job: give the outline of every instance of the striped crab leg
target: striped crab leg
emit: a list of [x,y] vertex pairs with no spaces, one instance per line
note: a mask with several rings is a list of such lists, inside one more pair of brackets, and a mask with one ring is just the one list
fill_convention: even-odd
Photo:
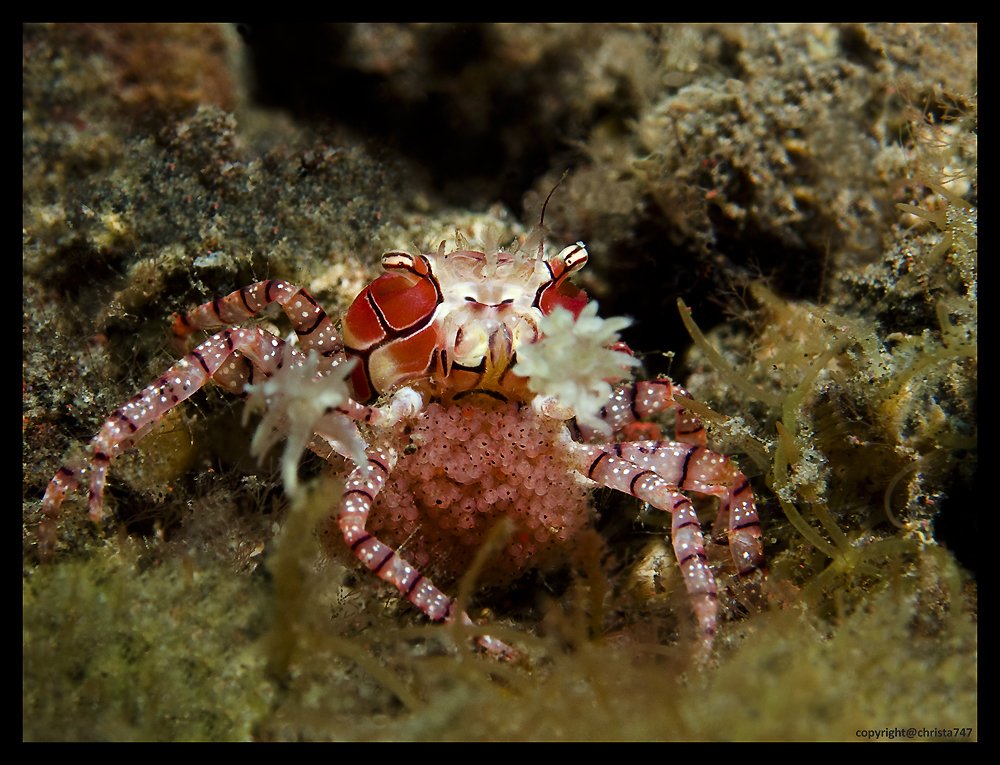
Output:
[[[320,360],[318,372],[322,375],[330,372],[345,360],[344,345],[328,315],[307,290],[282,280],[269,280],[244,287],[227,295],[208,302],[177,318],[173,327],[174,336],[182,343],[193,332],[244,322],[276,301],[282,307],[297,336],[301,353],[295,355],[298,360],[314,351]],[[349,398],[336,411],[352,419],[378,425],[388,425],[397,421],[414,406],[410,399],[395,401],[390,407],[378,408],[363,405]],[[232,364],[227,369],[215,376],[216,380],[230,388],[239,395],[243,395],[245,385],[254,382]],[[274,369],[268,370],[267,378],[281,368],[279,347],[279,360]],[[268,333],[263,333],[278,343],[283,343]]]
[[244,287],[224,297],[219,297],[179,316],[172,327],[175,335],[181,342],[196,330],[208,330],[240,324],[255,315],[275,301],[281,305],[297,335],[304,356],[314,349],[321,358],[332,360],[344,351],[344,346],[331,320],[307,290],[281,280],[269,280]]
[[[282,367],[284,342],[260,328],[243,329],[231,328],[210,337],[168,369],[166,373],[112,414],[89,444],[90,458],[72,461],[60,468],[48,484],[41,506],[42,519],[39,531],[40,558],[50,559],[54,549],[58,511],[67,494],[77,487],[87,470],[91,471],[89,506],[91,518],[98,522],[103,516],[101,506],[107,471],[110,461],[140,440],[168,412],[214,378],[232,392],[244,396],[246,384],[254,382],[256,371],[268,378]],[[328,372],[342,361],[342,345],[327,315],[307,292],[286,282],[273,280],[249,286],[196,308],[189,314],[178,318],[174,326],[175,337],[182,339],[199,329],[213,328],[231,321],[243,321],[274,301],[281,304],[306,350],[314,350],[320,354]],[[336,410],[352,419],[373,422],[384,419],[381,412],[348,399]],[[292,358],[301,363],[301,354],[292,351]]]
[[619,445],[580,445],[575,448],[581,462],[581,472],[597,483],[637,497],[672,516],[671,542],[701,631],[703,647],[706,651],[711,647],[716,627],[717,603],[717,590],[714,576],[707,562],[700,522],[688,498],[678,492],[677,486],[651,470],[641,468],[622,456],[618,451]]
[[[328,549],[334,550],[334,541],[341,536],[351,550],[369,570],[398,589],[406,598],[435,622],[448,623],[458,617],[465,625],[472,625],[471,620],[465,612],[456,615],[456,603],[442,592],[428,579],[394,550],[380,541],[366,530],[367,519],[377,496],[382,489],[394,464],[389,453],[377,446],[367,449],[368,465],[356,467],[349,477],[336,515],[331,515],[320,527],[321,537]],[[514,656],[515,652],[499,640],[482,635],[476,641],[490,652],[500,656]]]
[[754,497],[748,481],[732,460],[707,449],[707,434],[699,419],[674,400],[675,394],[691,398],[688,392],[667,378],[637,383],[617,389],[598,417],[609,423],[616,433],[654,413],[671,408],[676,409],[676,441],[646,440],[620,444],[618,455],[641,467],[651,470],[679,488],[719,497],[720,504],[716,528],[727,528],[728,541],[738,573],[746,581],[756,581],[766,574],[759,523]]
[[[87,461],[77,460],[62,467],[50,481],[42,502],[42,512],[46,521],[53,523],[64,497],[76,487],[88,467],[91,472],[89,504],[91,518],[98,522],[103,516],[101,503],[109,462],[144,437],[169,411],[206,384],[209,378],[217,376],[231,385],[235,384],[235,377],[247,377],[246,370],[237,367],[233,357],[237,352],[249,360],[251,366],[268,377],[281,365],[283,341],[258,328],[226,330],[211,337],[173,365],[157,380],[112,413],[88,446],[91,455]],[[47,527],[43,529],[43,536],[55,530]]]
[[39,533],[42,558],[50,557],[55,536],[55,520],[64,497],[75,488],[89,468],[91,474],[89,500],[89,509],[92,520],[99,521],[103,516],[101,505],[109,462],[141,439],[168,412],[203,386],[237,351],[245,356],[266,375],[271,374],[280,361],[282,341],[257,328],[248,330],[234,329],[214,335],[168,369],[165,374],[113,413],[88,445],[90,459],[73,461],[62,467],[49,482],[42,503],[43,522]]
[[681,489],[719,497],[720,501],[719,517],[728,517],[728,537],[730,549],[739,577],[745,581],[758,581],[766,575],[767,570],[762,548],[761,531],[753,493],[748,481],[729,458],[700,446],[668,441],[641,441],[612,445],[608,448],[621,458],[642,469],[650,471]]
[[[609,402],[598,412],[598,418],[608,423],[611,427],[613,432],[617,433],[629,426],[640,422],[652,414],[672,408],[677,410],[675,429],[676,441],[702,447],[707,446],[707,434],[699,419],[674,400],[675,393],[690,399],[690,394],[683,388],[675,384],[668,377],[655,380],[639,382],[616,389]],[[582,428],[585,439],[598,434]]]

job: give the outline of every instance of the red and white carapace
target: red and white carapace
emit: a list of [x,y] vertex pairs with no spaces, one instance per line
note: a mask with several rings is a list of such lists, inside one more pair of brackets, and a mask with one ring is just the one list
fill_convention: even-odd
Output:
[[566,278],[587,263],[587,253],[582,242],[566,248],[553,259],[525,257],[498,251],[484,253],[466,250],[445,253],[443,241],[437,254],[388,253],[381,259],[386,272],[360,293],[343,318],[343,338],[347,353],[362,360],[351,375],[358,398],[367,402],[393,389],[401,382],[414,380],[427,387],[430,396],[452,400],[469,391],[492,391],[507,399],[513,387],[523,395],[523,379],[510,374],[510,363],[519,348],[540,339],[539,319],[560,305],[578,316],[587,302],[586,296]]
[[[542,245],[506,252],[490,244],[475,252],[462,241],[456,251],[425,254],[389,252],[381,260],[386,273],[362,290],[343,318],[342,335],[308,291],[280,280],[257,283],[203,305],[178,319],[173,330],[181,339],[198,330],[226,329],[211,336],[110,416],[90,445],[90,458],[66,464],[51,479],[42,502],[40,557],[51,558],[57,541],[57,514],[64,497],[90,472],[90,516],[99,520],[109,461],[143,436],[171,409],[211,379],[239,396],[253,396],[270,409],[263,423],[294,442],[285,484],[294,484],[298,452],[307,446],[323,456],[338,452],[353,461],[342,497],[319,530],[326,546],[335,553],[347,549],[435,621],[469,620],[431,580],[447,586],[465,571],[489,530],[503,517],[513,523],[514,533],[480,580],[498,586],[537,566],[551,566],[566,556],[576,534],[589,523],[588,486],[603,485],[635,496],[672,517],[672,542],[697,619],[703,648],[710,648],[716,626],[716,579],[707,563],[700,523],[683,490],[716,496],[720,502],[718,526],[727,530],[735,568],[742,579],[756,580],[765,573],[757,514],[749,483],[731,459],[707,449],[704,428],[674,397],[687,394],[667,378],[621,386],[612,392],[608,383],[636,363],[587,304],[587,296],[566,278],[585,265],[588,253],[581,242],[546,257]],[[620,441],[613,437],[654,412],[676,409],[676,440]],[[274,301],[282,306],[297,336],[297,348],[257,326],[238,327]],[[594,398],[548,396],[539,381],[516,370],[544,370],[560,389],[606,390],[586,412],[575,410]],[[549,360],[546,342],[572,343],[575,329],[581,344]],[[509,650],[499,641],[481,637],[480,643],[499,654]],[[557,318],[568,328],[549,338]],[[518,353],[532,362],[517,366]],[[396,552],[406,540],[405,556]]]

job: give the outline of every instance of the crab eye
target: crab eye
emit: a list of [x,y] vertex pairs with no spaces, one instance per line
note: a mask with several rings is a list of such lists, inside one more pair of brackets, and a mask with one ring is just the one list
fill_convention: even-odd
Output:
[[567,272],[572,272],[580,269],[588,262],[588,254],[582,242],[578,242],[561,251],[556,258],[564,262]]
[[381,257],[381,262],[384,269],[412,269],[414,265],[415,260],[412,255],[404,252],[387,252]]
[[568,281],[567,277],[572,273],[582,268],[588,262],[588,254],[582,242],[565,248],[557,256],[547,263],[554,280],[543,286],[536,295],[535,305],[547,316],[558,305],[570,310],[577,318],[587,302],[586,293]]

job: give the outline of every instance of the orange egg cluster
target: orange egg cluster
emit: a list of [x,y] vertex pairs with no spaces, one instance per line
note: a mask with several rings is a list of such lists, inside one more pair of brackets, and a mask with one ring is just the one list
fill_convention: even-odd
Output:
[[400,457],[377,500],[368,523],[369,530],[400,553],[436,582],[451,583],[466,570],[491,529],[505,515],[515,523],[515,531],[504,550],[496,554],[480,577],[480,584],[495,585],[510,582],[530,569],[565,558],[566,543],[588,520],[587,492],[557,441],[565,424],[535,415],[530,406],[498,403],[495,408],[457,404],[446,408],[433,403],[419,416],[415,428],[393,445]]

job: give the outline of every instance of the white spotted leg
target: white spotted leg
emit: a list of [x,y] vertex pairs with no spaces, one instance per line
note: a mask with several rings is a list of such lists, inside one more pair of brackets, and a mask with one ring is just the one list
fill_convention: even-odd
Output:
[[[639,382],[616,389],[611,398],[598,414],[598,418],[609,424],[615,434],[629,426],[633,425],[658,412],[673,408],[677,411],[675,427],[675,441],[703,447],[707,446],[707,434],[699,419],[674,400],[675,393],[691,399],[689,392],[668,378]],[[585,441],[597,435],[592,429],[581,427]]]
[[764,577],[767,571],[761,541],[761,532],[753,494],[748,481],[729,458],[702,447],[667,441],[641,441],[614,445],[615,453],[640,468],[650,470],[681,489],[718,497],[720,501],[720,516],[728,518],[728,535],[730,551],[740,580],[754,582]]
[[725,529],[737,573],[744,582],[755,585],[766,575],[759,522],[753,494],[748,481],[732,460],[707,449],[707,434],[699,419],[673,399],[675,394],[690,398],[690,393],[667,378],[633,384],[619,388],[598,415],[617,432],[657,412],[672,408],[677,409],[675,442],[655,440],[621,443],[619,455],[641,467],[655,472],[676,487],[718,497],[720,504],[716,527]]
[[[367,450],[368,466],[357,466],[348,478],[337,514],[329,517],[320,528],[321,536],[328,549],[334,550],[333,540],[342,535],[347,545],[366,567],[382,579],[395,587],[412,603],[435,622],[447,623],[458,617],[465,625],[471,625],[472,621],[465,612],[456,615],[456,603],[437,588],[434,584],[394,550],[380,541],[366,530],[366,523],[375,500],[385,483],[393,464],[388,453],[381,448],[373,447]],[[476,641],[494,655],[510,657],[516,653],[502,642],[488,636],[480,636]]]
[[141,439],[172,409],[207,383],[208,379],[219,373],[226,374],[222,367],[238,352],[265,376],[270,376],[281,363],[283,342],[264,331],[254,327],[248,330],[232,329],[214,335],[168,369],[165,374],[113,413],[88,445],[91,457],[86,461],[78,460],[63,466],[50,481],[42,501],[43,522],[39,533],[42,557],[50,556],[55,533],[55,520],[64,497],[76,487],[88,467],[91,473],[89,497],[89,510],[92,520],[99,521],[103,516],[101,505],[109,462]]
[[711,648],[716,628],[717,604],[717,590],[714,576],[707,562],[700,522],[688,498],[678,492],[678,487],[651,470],[641,468],[622,456],[618,451],[620,444],[590,446],[582,445],[575,447],[582,462],[581,472],[597,483],[637,497],[662,511],[670,513],[672,517],[671,539],[674,551],[698,622],[705,651]]
[[[168,369],[166,373],[112,414],[89,444],[90,458],[72,461],[61,468],[49,482],[41,506],[42,520],[39,530],[39,549],[42,560],[50,559],[54,549],[58,511],[67,494],[77,487],[87,470],[91,471],[89,506],[91,518],[98,522],[103,516],[101,507],[108,466],[111,460],[140,440],[168,412],[203,386],[213,377],[231,392],[244,396],[246,385],[254,382],[258,372],[263,379],[272,376],[283,364],[283,341],[259,328],[244,329],[230,328],[212,336]],[[306,291],[286,282],[273,280],[250,286],[201,306],[176,321],[174,331],[179,339],[197,330],[215,327],[221,323],[245,320],[272,302],[281,303],[305,350],[315,350],[323,360],[325,371],[330,371],[343,360],[342,345],[328,317]],[[377,423],[388,418],[381,412],[348,399],[336,411],[356,420]],[[302,355],[293,351],[290,358],[301,364]]]
[[240,324],[261,311],[275,301],[281,305],[295,332],[304,355],[314,350],[332,366],[335,359],[341,356],[344,346],[329,317],[307,290],[281,280],[272,280],[247,286],[228,295],[206,303],[178,317],[173,326],[174,335],[182,341],[197,330],[210,330]]

